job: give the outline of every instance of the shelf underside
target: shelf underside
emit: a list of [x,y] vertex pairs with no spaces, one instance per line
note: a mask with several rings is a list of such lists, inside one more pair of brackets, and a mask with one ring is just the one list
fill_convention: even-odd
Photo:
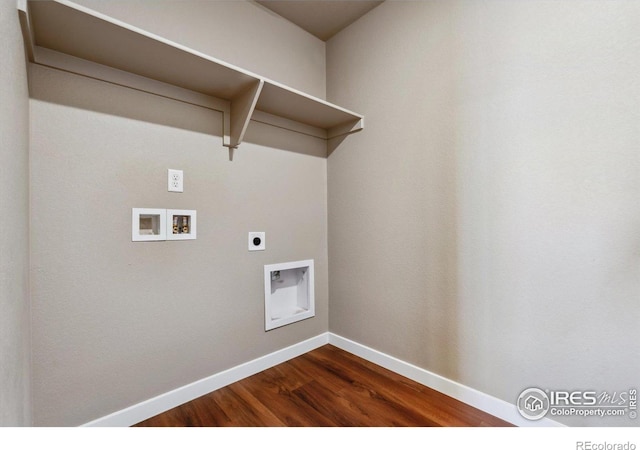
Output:
[[30,1],[21,7],[23,32],[32,62],[51,65],[51,57],[45,62],[37,60],[43,52],[38,49],[46,49],[138,76],[225,101],[230,105],[225,112],[230,114],[230,139],[224,141],[226,146],[235,147],[240,143],[250,119],[256,109],[278,117],[323,130],[324,137],[329,138],[362,130],[363,117],[345,109],[275,82],[101,14],[64,0],[50,1]]

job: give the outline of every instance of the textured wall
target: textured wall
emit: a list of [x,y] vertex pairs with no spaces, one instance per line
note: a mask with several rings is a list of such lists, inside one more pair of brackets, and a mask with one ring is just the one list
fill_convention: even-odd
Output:
[[78,3],[138,27],[250,71],[321,98],[325,98],[325,43],[269,10],[252,1],[212,0],[77,0]]
[[[459,2],[386,2],[327,43],[327,92],[329,101],[346,104],[366,116],[367,131],[350,137],[328,159],[330,295],[330,330],[512,403],[524,388],[623,390],[637,385],[640,376],[639,345],[640,297],[640,124],[640,40],[640,4],[636,2],[509,1]],[[629,418],[560,419],[575,425],[631,425]]]
[[[221,139],[221,117],[219,113],[46,68],[33,67],[31,108],[33,352],[34,370],[34,420],[37,425],[78,425],[327,331],[328,311],[326,184],[325,141],[253,122],[232,163]],[[264,333],[263,265],[309,258],[315,259],[316,317]],[[199,239],[192,241],[132,243],[130,236],[131,207],[197,209]],[[167,168],[184,169],[185,193],[167,193]],[[247,250],[247,231],[267,231],[267,251],[251,253]],[[205,36],[209,31],[200,25],[176,21],[175,28],[196,28]],[[293,73],[313,71],[307,64],[287,68]],[[289,40],[289,35],[271,29],[273,39]],[[251,49],[238,48],[238,52],[265,50],[256,42]],[[287,46],[282,44],[283,62],[289,57]],[[307,36],[299,29],[300,41]]]
[[0,6],[0,74],[0,231],[0,320],[0,426],[22,426],[31,424],[29,351],[30,347],[29,288],[29,174],[28,143],[29,111],[26,69],[22,39],[15,2],[1,1]]

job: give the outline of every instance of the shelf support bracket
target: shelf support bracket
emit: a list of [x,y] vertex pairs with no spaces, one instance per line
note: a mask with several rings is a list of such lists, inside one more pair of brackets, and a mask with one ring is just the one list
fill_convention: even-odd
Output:
[[231,100],[230,113],[230,142],[228,146],[230,149],[230,159],[232,159],[232,150],[238,147],[242,143],[247,128],[261,92],[264,85],[264,79],[258,79],[251,87]]
[[364,118],[361,117],[360,119],[341,125],[330,128],[327,133],[327,156],[330,156],[346,138],[349,135],[362,130],[364,127]]
[[336,126],[329,129],[327,133],[327,139],[331,139],[337,137],[354,133],[360,131],[364,128],[364,118],[360,118],[360,119],[341,125]]
[[35,40],[33,34],[33,29],[31,23],[27,1],[25,0],[17,0],[17,5],[22,33],[26,51],[29,62],[34,62],[35,60],[34,52]]

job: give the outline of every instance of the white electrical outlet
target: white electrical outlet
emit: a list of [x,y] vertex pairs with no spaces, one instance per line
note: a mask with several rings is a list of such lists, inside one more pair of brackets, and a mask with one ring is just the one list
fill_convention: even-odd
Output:
[[181,170],[168,169],[168,192],[183,192],[183,171]]
[[248,232],[248,251],[262,251],[266,249],[266,232]]

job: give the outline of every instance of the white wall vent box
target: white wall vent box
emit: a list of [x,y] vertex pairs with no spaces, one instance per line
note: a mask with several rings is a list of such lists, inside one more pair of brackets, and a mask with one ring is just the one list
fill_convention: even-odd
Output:
[[166,209],[140,208],[132,208],[132,241],[162,241],[166,240]]
[[302,261],[265,265],[264,268],[265,302],[265,327],[266,331],[286,325],[315,316],[314,285],[314,260],[304,260]]
[[197,238],[197,214],[196,210],[186,210],[168,209],[166,210],[167,236],[167,240],[192,240]]

